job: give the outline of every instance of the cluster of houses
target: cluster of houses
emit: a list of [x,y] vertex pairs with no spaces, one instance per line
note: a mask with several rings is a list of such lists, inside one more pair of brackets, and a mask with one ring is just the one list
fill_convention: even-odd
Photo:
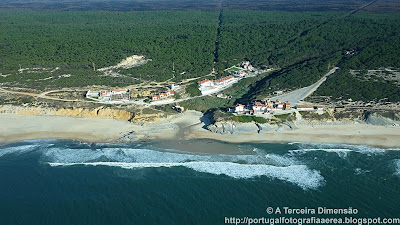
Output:
[[238,104],[234,108],[230,109],[230,111],[238,114],[251,114],[251,115],[255,113],[268,113],[272,111],[279,110],[287,110],[291,109],[291,106],[289,102],[282,102],[279,100],[274,101],[264,100],[257,100],[252,103],[248,105]]
[[155,101],[166,99],[172,96],[174,96],[174,91],[170,90],[168,91],[162,92],[158,94],[152,96],[151,98],[154,102]]
[[[242,104],[237,104],[234,108],[230,108],[229,111],[238,114],[247,114],[252,115],[256,113],[270,113],[275,111],[288,110],[292,109],[291,103],[287,102],[283,102],[279,100],[279,99],[275,101],[271,101],[267,99],[268,100],[257,100],[255,101],[251,104],[246,105]],[[297,106],[293,107],[299,111],[308,111],[323,110],[323,106]]]
[[249,61],[245,61],[241,63],[243,64],[240,66],[246,70],[248,70],[253,71],[254,69],[252,65],[251,65]]
[[201,90],[202,95],[206,95],[210,94],[215,93],[237,82],[239,80],[231,75],[229,76],[223,77],[219,79],[213,80],[206,79],[198,82],[199,88],[200,92]]
[[[148,98],[155,102],[159,100],[165,100],[170,101],[168,100],[173,100],[172,96],[176,93],[172,90],[165,91],[151,96],[151,91],[147,90],[129,89],[117,89],[115,90],[107,90],[93,91],[89,90],[86,94],[86,98],[97,101],[111,104],[126,103],[130,101],[132,96],[136,98],[140,96],[149,96]],[[176,89],[180,86],[177,85],[173,87]]]
[[90,91],[90,90],[86,93],[86,97],[92,99],[93,99],[104,102],[120,101],[124,102],[125,101],[129,101],[130,99],[130,90],[128,89],[118,89],[116,90],[110,90],[94,91]]
[[241,78],[245,78],[252,75],[255,69],[254,68],[250,63],[249,61],[245,61],[240,65],[240,69],[236,71],[232,72],[233,75]]
[[244,78],[251,75],[249,74],[251,73],[250,71],[238,70],[239,71],[235,71],[234,70],[233,75],[237,76],[241,78]]

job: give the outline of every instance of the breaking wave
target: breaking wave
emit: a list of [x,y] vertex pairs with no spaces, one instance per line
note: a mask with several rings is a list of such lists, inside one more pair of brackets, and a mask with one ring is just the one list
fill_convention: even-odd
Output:
[[372,154],[382,154],[386,152],[387,151],[400,151],[400,148],[384,149],[377,148],[369,146],[361,145],[355,145],[337,144],[333,144],[313,143],[296,143],[296,145],[300,148],[296,150],[292,150],[289,152],[300,153],[304,153],[310,151],[318,151],[333,152],[337,153],[340,157],[346,157],[348,153],[352,152],[356,152],[358,153],[371,155]]
[[309,149],[291,150],[288,152],[293,153],[305,153],[311,151],[317,151],[332,152],[336,153],[339,157],[344,158],[346,158],[349,152],[352,152],[352,150],[348,149],[326,149],[320,148],[322,149]]
[[398,175],[400,178],[400,159],[396,159],[398,160],[395,160],[395,175]]
[[289,155],[282,156],[282,155],[273,154],[269,153],[267,154],[263,151],[257,148],[254,148],[253,151],[254,152],[256,153],[256,156],[258,159],[266,164],[278,166],[286,166],[300,164],[300,163]]
[[215,162],[224,161],[241,162],[254,164],[265,162],[261,159],[250,155],[196,155],[192,154],[176,153],[146,149],[128,148],[110,148],[88,149],[75,149],[51,148],[44,151],[45,160],[48,160],[54,162],[73,163],[84,162],[97,162],[101,161],[106,162],[120,162],[151,163],[174,163],[196,161],[204,161]]
[[289,157],[272,154],[242,155],[196,155],[184,152],[179,153],[153,150],[148,149],[110,148],[104,148],[94,149],[77,149],[49,148],[44,151],[42,160],[52,166],[71,166],[75,165],[98,166],[109,166],[118,167],[126,169],[157,168],[162,167],[166,168],[177,167],[184,167],[199,172],[217,175],[223,175],[238,179],[246,179],[263,176],[292,183],[304,189],[315,189],[324,184],[325,180],[321,175],[319,171],[309,169],[307,166],[295,161]]
[[99,166],[108,166],[119,167],[127,169],[141,168],[174,167],[181,166],[200,172],[218,175],[224,175],[239,179],[245,179],[263,176],[265,176],[293,183],[304,189],[315,189],[324,184],[324,179],[318,171],[309,169],[304,165],[295,165],[284,167],[280,167],[269,165],[242,164],[230,162],[195,162],[173,163],[137,163],[115,162],[93,162],[91,163],[48,163],[52,166],[69,166],[76,165]]
[[37,149],[38,149],[39,145],[33,144],[31,145],[25,145],[12,147],[0,148],[0,157],[10,154],[21,154],[33,151]]

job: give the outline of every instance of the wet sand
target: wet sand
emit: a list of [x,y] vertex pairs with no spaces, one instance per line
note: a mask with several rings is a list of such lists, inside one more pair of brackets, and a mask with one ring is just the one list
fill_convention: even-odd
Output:
[[211,153],[216,154],[226,154],[245,155],[249,155],[254,154],[253,148],[244,144],[240,145],[234,144],[230,144],[229,142],[225,142],[209,139],[194,139],[190,140],[174,140],[156,141],[152,146],[164,149],[171,149],[190,152],[195,153],[203,153],[207,154]]

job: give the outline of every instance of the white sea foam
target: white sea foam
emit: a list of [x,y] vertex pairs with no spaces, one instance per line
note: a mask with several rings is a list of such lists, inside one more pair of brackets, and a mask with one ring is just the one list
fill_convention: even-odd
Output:
[[70,166],[74,165],[107,166],[119,167],[127,169],[140,168],[169,167],[181,166],[200,172],[218,175],[224,175],[239,179],[245,179],[264,176],[289,182],[295,184],[304,189],[315,189],[324,184],[324,179],[318,171],[309,169],[304,165],[294,165],[285,167],[281,167],[269,165],[262,165],[242,164],[230,162],[194,162],[172,163],[137,163],[115,162],[92,162],[90,163],[48,163],[52,166]]
[[300,163],[296,160],[287,156],[283,156],[274,154],[269,154],[265,155],[265,157],[269,162],[269,164],[272,164],[278,166],[287,166],[299,164]]
[[360,168],[355,168],[354,170],[355,174],[354,172],[355,175],[360,175],[371,172],[371,170],[364,170]]
[[399,176],[400,176],[400,159],[396,159],[398,160],[395,160],[395,174]]
[[50,148],[45,151],[46,160],[54,162],[69,163],[83,162],[106,161],[128,162],[145,163],[174,163],[194,161],[204,161],[217,162],[221,161],[242,162],[251,164],[260,163],[264,161],[252,155],[198,155],[178,153],[166,152],[144,149],[114,148],[90,149],[66,149]]
[[32,151],[33,151],[39,147],[39,145],[38,145],[32,144],[34,145],[25,145],[13,147],[2,148],[2,150],[0,147],[0,157],[1,157],[8,154],[21,154],[26,153]]
[[259,159],[260,162],[264,162],[265,164],[269,164],[278,166],[282,166],[295,165],[299,163],[299,162],[289,155],[284,155],[270,154],[266,154],[261,150],[257,148],[254,148],[253,151],[254,152],[256,153],[257,159]]
[[[311,151],[316,150],[323,151],[344,152],[356,152],[369,155],[374,154],[382,154],[386,152],[387,151],[400,151],[400,148],[384,149],[377,148],[369,146],[361,145],[357,145],[335,144],[313,143],[298,143],[296,144],[300,147],[299,152],[304,151]],[[293,150],[291,151],[295,151],[297,150]]]
[[44,156],[43,160],[53,166],[89,165],[94,166],[98,165],[119,167],[127,169],[140,168],[165,167],[173,167],[182,166],[200,172],[227,176],[239,179],[244,179],[262,176],[274,178],[293,183],[304,189],[315,189],[324,183],[324,178],[320,175],[318,171],[308,169],[306,165],[302,165],[289,157],[272,154],[242,155],[196,155],[188,153],[183,153],[159,151],[144,149],[114,148],[90,149],[67,149],[49,148],[44,151]]
[[346,149],[332,149],[322,148],[320,149],[305,149],[295,150],[291,150],[288,152],[295,153],[305,153],[309,151],[317,151],[332,152],[336,153],[339,157],[344,158],[346,158],[349,152],[351,152],[354,150]]

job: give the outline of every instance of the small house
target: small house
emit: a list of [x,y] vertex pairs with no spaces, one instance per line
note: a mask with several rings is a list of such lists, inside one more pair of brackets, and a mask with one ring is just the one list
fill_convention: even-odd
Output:
[[285,102],[287,103],[284,103],[284,110],[288,110],[291,109],[291,104],[289,102]]
[[244,109],[245,105],[241,104],[237,104],[235,108],[235,112],[239,113],[240,112],[244,112]]

